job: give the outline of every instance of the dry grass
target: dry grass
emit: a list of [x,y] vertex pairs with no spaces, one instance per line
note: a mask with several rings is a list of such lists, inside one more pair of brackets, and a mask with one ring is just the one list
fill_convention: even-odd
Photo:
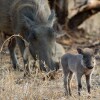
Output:
[[87,99],[94,100],[99,100],[100,98],[100,67],[97,67],[94,72],[92,76],[92,91],[91,95],[87,94],[85,83],[84,76],[82,82],[83,86],[82,95],[80,98],[77,94],[77,88],[75,79],[72,80],[72,92],[73,96],[72,97],[68,97],[64,96],[63,79],[62,72],[58,73],[55,80],[51,80],[47,79],[43,80],[43,78],[45,75],[45,73],[38,72],[38,70],[30,77],[24,78],[23,76],[23,72],[15,71],[14,72],[11,68],[9,71],[9,69],[11,66],[12,65],[8,63],[9,61],[6,56],[4,59],[6,60],[1,62],[0,63],[0,100],[67,100],[65,99],[72,100],[79,100],[77,99],[83,100]]
[[[23,75],[24,74],[23,72],[15,71],[12,70],[12,65],[10,64],[9,55],[1,55],[0,53],[0,100],[67,100],[79,100],[77,99],[84,100],[100,100],[100,66],[98,66],[96,67],[94,72],[92,76],[92,91],[91,95],[87,94],[86,86],[84,76],[82,82],[83,85],[82,96],[79,97],[77,94],[77,88],[75,79],[72,80],[72,92],[73,96],[72,97],[68,97],[64,96],[63,79],[62,72],[60,72],[55,80],[47,80],[49,79],[43,80],[43,78],[45,75],[45,73],[38,73],[38,69],[31,77],[24,78]],[[96,14],[95,20],[93,17],[89,20],[84,23],[83,26],[87,31],[89,33],[100,33],[100,22],[99,18],[100,14],[98,14],[97,16]],[[0,48],[0,51],[2,51],[2,48]],[[68,44],[69,43],[65,43],[65,40],[64,43],[66,44]],[[91,22],[94,22],[92,25]],[[69,41],[67,42],[72,42],[73,41]],[[1,37],[0,40],[1,42]],[[21,63],[21,58],[20,61]]]
[[[79,100],[77,99],[84,100],[100,100],[100,68],[99,64],[95,69],[92,76],[92,88],[91,95],[88,94],[86,89],[86,85],[84,77],[83,76],[82,82],[83,88],[82,92],[82,96],[79,97],[77,94],[77,85],[75,79],[76,78],[73,78],[72,83],[72,92],[73,96],[69,97],[66,97],[64,94],[63,81],[63,77],[62,72],[61,72],[56,75],[56,79],[52,80],[49,80],[47,77],[44,81],[44,77],[46,76],[46,73],[42,73],[38,71],[38,68],[35,72],[34,70],[33,73],[31,77],[24,78],[23,76],[24,72],[17,71],[13,71],[12,68],[11,62],[9,58],[9,55],[2,55],[4,54],[0,55],[0,100],[67,100]],[[19,54],[18,56],[20,63],[22,63],[22,59]]]

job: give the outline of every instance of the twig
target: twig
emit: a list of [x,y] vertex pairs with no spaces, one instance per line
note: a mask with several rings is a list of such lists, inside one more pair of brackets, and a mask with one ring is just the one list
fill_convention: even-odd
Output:
[[6,39],[2,45],[0,49],[0,54],[3,50],[3,48],[7,41],[8,41],[12,38],[17,37],[21,38],[28,46],[29,44],[22,36],[18,34],[19,35],[13,35]]

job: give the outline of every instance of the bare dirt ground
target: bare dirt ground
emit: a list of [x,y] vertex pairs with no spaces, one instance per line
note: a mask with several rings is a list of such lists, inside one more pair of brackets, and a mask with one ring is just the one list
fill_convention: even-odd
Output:
[[[58,73],[57,74],[54,80],[49,80],[47,77],[45,80],[43,79],[46,75],[46,73],[40,72],[39,72],[37,68],[35,72],[34,70],[33,73],[31,77],[24,78],[23,75],[24,72],[17,71],[13,71],[11,62],[9,58],[9,54],[5,53],[7,54],[4,54],[0,55],[0,100],[100,100],[100,64],[98,63],[94,70],[91,80],[92,86],[91,90],[91,94],[88,94],[86,89],[86,85],[84,76],[83,75],[82,83],[83,87],[82,94],[80,97],[77,95],[77,85],[76,81],[75,76],[73,77],[72,84],[72,94],[74,94],[70,97],[66,97],[64,94],[63,81],[63,76],[62,71]],[[74,52],[76,47],[79,46],[83,46],[90,45],[97,41],[98,41],[98,37],[94,39],[93,37],[92,40],[88,37],[86,38],[88,39],[79,39],[81,40],[77,42],[79,43],[73,43],[72,41],[70,42],[63,40],[63,44],[66,50],[66,52],[69,51],[67,52],[71,51]],[[18,55],[18,60],[19,58],[20,63],[22,63],[22,59],[20,55]],[[82,41],[83,40],[85,41]]]

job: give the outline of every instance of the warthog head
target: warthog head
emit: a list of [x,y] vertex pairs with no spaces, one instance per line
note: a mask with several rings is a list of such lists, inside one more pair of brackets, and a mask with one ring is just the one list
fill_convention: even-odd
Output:
[[54,70],[56,65],[57,64],[53,61],[52,57],[54,56],[52,48],[53,49],[55,48],[56,38],[56,33],[54,29],[53,28],[53,22],[55,17],[53,12],[52,14],[51,12],[51,14],[48,19],[48,22],[46,24],[40,25],[34,25],[34,22],[29,19],[26,17],[27,23],[28,24],[29,22],[29,26],[31,22],[32,27],[30,32],[30,29],[28,33],[29,33],[28,39],[29,43],[29,48],[30,52],[34,59],[36,59],[36,57],[38,58],[40,63],[38,64],[40,64],[40,68],[43,70],[45,70],[44,65],[44,63],[48,66],[49,70]]
[[95,54],[97,54],[97,49],[94,50],[87,48],[83,50],[79,48],[77,50],[79,54],[83,55],[83,66],[89,69],[92,69],[95,65]]

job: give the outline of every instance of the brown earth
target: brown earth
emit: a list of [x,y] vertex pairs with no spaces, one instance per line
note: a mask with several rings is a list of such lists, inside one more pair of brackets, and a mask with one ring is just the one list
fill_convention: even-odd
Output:
[[[72,94],[74,94],[70,97],[66,97],[64,94],[63,81],[63,75],[61,70],[58,74],[57,72],[54,80],[50,80],[47,78],[44,79],[46,76],[46,73],[42,72],[40,72],[37,68],[36,71],[32,71],[32,76],[30,77],[24,78],[23,75],[24,72],[17,71],[13,71],[11,62],[9,58],[9,54],[7,50],[7,49],[6,45],[5,48],[3,50],[7,52],[5,53],[0,54],[0,100],[67,100],[65,99],[72,100],[79,100],[77,99],[84,100],[100,100],[100,64],[98,63],[94,70],[91,80],[92,85],[91,94],[88,94],[86,89],[86,85],[84,76],[83,75],[82,83],[83,85],[82,96],[79,97],[77,94],[77,85],[76,81],[75,76],[73,77],[72,84]],[[76,49],[78,46],[83,47],[87,47],[100,42],[100,41],[97,35],[94,39],[94,36],[86,36],[85,38],[81,38],[75,42],[75,41],[68,39],[70,40],[64,39],[60,39],[59,42],[63,44],[63,45],[66,50],[66,52],[69,52],[76,53]],[[19,53],[18,54],[18,59],[20,62],[21,65],[22,63],[22,59]],[[98,48],[100,46],[99,44]],[[18,50],[19,49],[15,50],[18,51]],[[99,60],[98,61],[99,63]]]

